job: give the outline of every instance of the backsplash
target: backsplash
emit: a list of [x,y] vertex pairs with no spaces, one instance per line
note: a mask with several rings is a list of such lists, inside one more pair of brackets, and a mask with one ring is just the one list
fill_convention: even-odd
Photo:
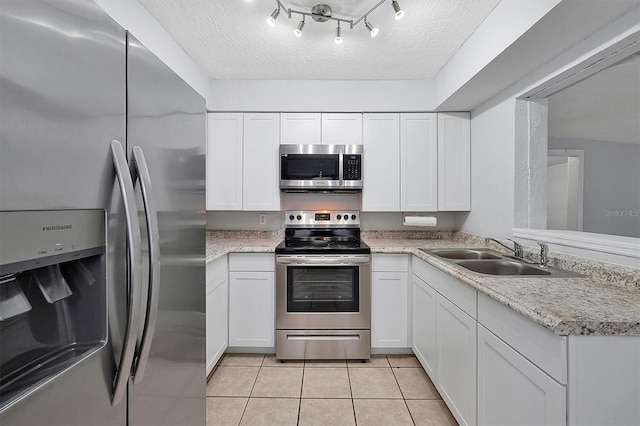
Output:
[[362,231],[361,236],[363,240],[372,239],[452,239],[454,231],[424,230],[415,231],[407,230],[400,231],[390,230],[381,231],[375,230],[368,231]]

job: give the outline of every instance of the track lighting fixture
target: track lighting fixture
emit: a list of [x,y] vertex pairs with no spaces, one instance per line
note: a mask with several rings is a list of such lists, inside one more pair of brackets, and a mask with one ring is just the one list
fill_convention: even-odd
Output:
[[[271,27],[275,27],[275,21],[283,8],[290,20],[293,14],[297,14],[302,17],[297,27],[293,32],[297,37],[301,37],[305,22],[306,16],[310,16],[315,22],[325,22],[332,20],[337,22],[336,35],[334,39],[335,43],[342,43],[342,30],[341,23],[348,24],[350,29],[352,29],[363,21],[372,38],[376,37],[380,29],[372,25],[368,18],[371,13],[388,0],[380,0],[370,9],[358,19],[351,19],[341,18],[333,16],[332,9],[328,4],[321,3],[312,7],[310,11],[300,10],[296,10],[286,7],[281,0],[276,0],[277,7],[266,20]],[[397,0],[392,0],[392,4],[395,14],[395,19],[398,20],[404,16],[404,12],[400,7]]]
[[367,19],[366,16],[364,22],[366,27],[369,31],[372,38],[377,36],[379,30],[378,28],[373,26]]
[[299,23],[297,27],[294,31],[294,35],[298,36],[296,37],[301,37],[303,28],[304,28],[305,22],[305,20],[304,15],[302,19]]
[[392,0],[392,6],[395,12],[395,19],[398,20],[402,19],[405,13],[400,7],[397,1],[398,0]]
[[280,6],[278,3],[278,6],[272,13],[268,19],[267,17],[267,22],[271,27],[275,27],[275,21],[279,15],[280,13]]
[[334,42],[338,44],[341,43],[342,43],[341,31],[340,22],[338,21],[336,33],[336,38],[335,36]]

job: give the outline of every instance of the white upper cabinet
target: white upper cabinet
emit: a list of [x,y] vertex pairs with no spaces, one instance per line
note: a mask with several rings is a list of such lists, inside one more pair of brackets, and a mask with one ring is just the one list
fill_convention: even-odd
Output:
[[244,153],[242,191],[243,210],[274,211],[279,211],[281,208],[279,182],[279,168],[280,118],[278,113],[244,113]]
[[339,144],[358,145],[363,143],[363,114],[359,113],[323,113],[321,118],[322,122],[322,144]]
[[438,211],[470,211],[470,113],[462,113],[438,113]]
[[438,211],[438,121],[436,113],[401,113],[400,118],[400,141],[401,201],[400,210],[405,212],[428,211]]
[[208,113],[208,124],[206,199],[207,210],[242,210],[242,186],[243,160],[242,156],[243,150],[243,113]]
[[362,211],[399,211],[400,207],[400,145],[399,141],[400,135],[400,118],[398,113],[374,113],[363,115],[363,178]]
[[322,140],[321,135],[321,113],[280,113],[281,133],[280,144],[321,144]]

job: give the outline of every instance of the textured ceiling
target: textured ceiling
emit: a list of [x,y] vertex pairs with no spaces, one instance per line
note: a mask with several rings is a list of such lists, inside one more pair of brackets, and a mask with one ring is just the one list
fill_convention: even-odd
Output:
[[617,64],[550,96],[549,101],[549,136],[557,138],[620,142],[640,144],[640,54],[635,54]]
[[[431,78],[442,68],[497,4],[500,0],[399,0],[399,4],[406,13],[403,19],[396,22],[390,0],[386,1],[368,17],[370,22],[381,29],[379,35],[372,39],[362,22],[353,29],[342,27],[343,44],[334,43],[336,21],[319,23],[307,18],[302,38],[295,37],[292,33],[301,18],[294,14],[290,20],[284,11],[278,17],[275,30],[268,26],[265,20],[276,7],[276,0],[138,0],[202,68],[210,79],[273,79],[277,80],[298,79],[372,79],[391,80]],[[378,0],[362,0],[332,1],[324,1],[332,7],[334,16],[354,20],[377,4]],[[308,10],[320,1],[298,0],[281,0],[288,8]]]

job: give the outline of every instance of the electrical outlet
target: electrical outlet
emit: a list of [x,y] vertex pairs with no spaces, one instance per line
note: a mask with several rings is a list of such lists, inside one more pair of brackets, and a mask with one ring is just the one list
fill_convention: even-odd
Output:
[[262,225],[266,225],[266,214],[260,214],[259,217],[259,224]]

